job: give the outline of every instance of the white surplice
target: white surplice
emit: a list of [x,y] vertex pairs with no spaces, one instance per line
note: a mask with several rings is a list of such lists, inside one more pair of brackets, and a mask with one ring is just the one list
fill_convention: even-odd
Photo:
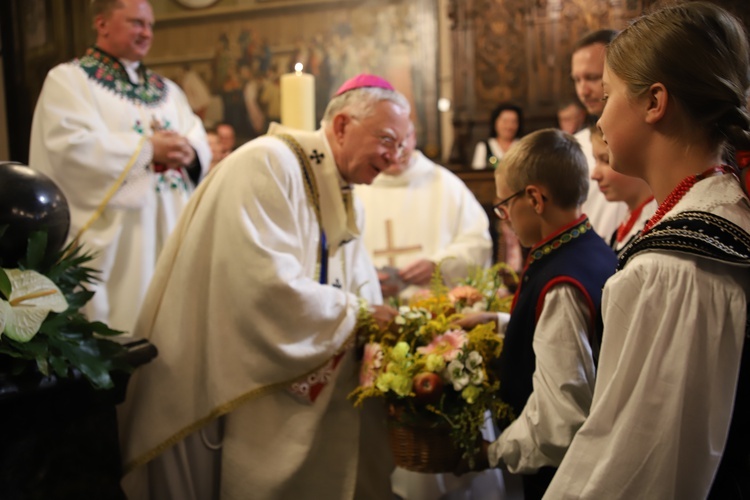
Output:
[[[606,283],[602,302],[604,330],[595,391],[590,415],[575,437],[544,498],[628,499],[647,498],[703,499],[708,494],[725,445],[732,412],[746,323],[746,311],[750,281],[747,269],[720,262],[679,253],[653,250],[637,254]],[[689,210],[704,211],[719,215],[750,232],[750,204],[731,174],[699,181],[664,218]]]
[[[362,221],[361,205],[347,212],[342,196],[343,183],[323,132],[293,132],[305,155],[322,159],[310,161],[320,197],[323,228],[331,245],[327,284],[321,284],[316,277],[321,230],[297,158],[280,139],[268,135],[247,143],[224,160],[198,188],[166,246],[135,331],[157,345],[160,357],[135,372],[121,416],[121,440],[127,469],[138,467],[221,415],[225,415],[225,430],[221,461],[221,494],[224,499],[354,498],[357,467],[387,441],[381,429],[368,429],[370,442],[360,455],[360,413],[346,397],[358,385],[357,364],[352,348],[346,347],[355,327],[358,295],[375,304],[381,300],[377,275],[359,237],[341,246],[342,241],[356,236]],[[315,401],[311,402],[289,392],[290,383],[308,377],[340,352],[345,354]],[[372,477],[368,493],[357,498],[380,498],[389,491],[387,463],[380,462],[382,480]]]
[[[196,152],[203,172],[207,171],[211,157],[202,123],[192,112],[182,91],[171,81],[154,76],[154,80],[164,85],[160,98],[150,97],[148,104],[120,90],[129,84],[123,68],[111,58],[99,68],[104,68],[99,79],[89,76],[80,61],[98,63],[88,55],[57,66],[48,73],[34,113],[30,143],[30,166],[50,177],[65,194],[71,213],[70,238],[74,237],[89,220],[131,160],[133,165],[125,181],[112,198],[101,215],[79,240],[86,250],[98,254],[89,266],[100,271],[101,282],[90,287],[96,293],[85,309],[89,319],[102,321],[119,330],[131,332],[154,269],[158,254],[194,187],[184,169],[157,173],[152,168],[152,149],[149,141],[140,141],[152,134],[152,126],[173,130],[187,137]],[[138,72],[131,71],[133,77],[138,78]]]
[[[401,268],[419,259],[427,259],[440,264],[446,283],[453,284],[466,277],[471,266],[487,266],[490,262],[492,243],[489,233],[487,215],[473,194],[455,174],[428,159],[420,151],[414,151],[410,167],[398,176],[378,175],[371,185],[356,186],[355,193],[362,201],[365,208],[366,222],[363,236],[365,245],[370,252],[376,266],[381,267],[393,262],[394,267]],[[390,245],[398,249],[410,248],[410,250],[391,256],[377,254]],[[409,295],[419,288],[411,285],[404,293]],[[389,236],[387,223],[391,231]]]
[[603,193],[599,190],[598,183],[592,180],[591,176],[596,165],[591,142],[591,132],[587,127],[577,132],[574,136],[579,143],[587,159],[589,170],[589,188],[587,198],[582,207],[582,212],[587,215],[596,232],[607,242],[622,220],[627,216],[628,210],[627,205],[623,202],[613,202],[607,201]]

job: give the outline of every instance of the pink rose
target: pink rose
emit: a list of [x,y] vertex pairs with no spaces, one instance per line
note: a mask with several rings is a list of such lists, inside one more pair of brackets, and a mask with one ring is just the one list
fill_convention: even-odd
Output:
[[435,337],[429,345],[417,348],[417,353],[425,355],[434,354],[441,355],[446,362],[450,362],[456,358],[465,344],[467,343],[468,339],[465,331],[460,330],[451,330],[442,335]]

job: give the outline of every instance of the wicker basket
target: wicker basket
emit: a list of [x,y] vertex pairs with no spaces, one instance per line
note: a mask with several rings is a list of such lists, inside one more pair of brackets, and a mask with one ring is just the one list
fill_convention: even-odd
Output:
[[449,436],[449,427],[428,427],[406,424],[394,416],[389,416],[388,423],[390,445],[397,466],[412,471],[426,473],[452,472],[456,470],[462,454],[454,445]]

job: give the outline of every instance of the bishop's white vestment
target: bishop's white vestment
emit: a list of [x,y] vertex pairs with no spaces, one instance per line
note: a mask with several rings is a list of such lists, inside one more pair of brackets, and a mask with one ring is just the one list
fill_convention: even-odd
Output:
[[[126,69],[122,62],[96,48],[90,48],[83,57],[57,66],[48,73],[34,113],[30,144],[30,166],[50,177],[65,194],[71,213],[70,238],[74,237],[91,222],[79,239],[85,250],[97,254],[89,266],[100,271],[100,282],[91,287],[96,295],[85,307],[89,319],[102,321],[115,329],[131,332],[154,269],[158,254],[193,189],[193,183],[185,170],[164,170],[152,164],[153,149],[147,138],[157,129],[173,130],[187,138],[194,149],[203,172],[207,171],[211,157],[203,126],[191,110],[184,95],[177,85],[143,67]],[[115,189],[115,193],[97,218],[96,213],[109,191]],[[117,179],[128,170],[121,183]]]
[[[605,285],[602,302],[604,329],[596,382],[590,414],[576,435],[545,495],[544,499],[641,499],[703,499],[707,497],[725,447],[734,404],[741,357],[745,338],[750,277],[747,267],[673,250],[645,250],[635,254]],[[750,204],[735,179],[729,174],[700,181],[664,216],[663,221],[688,211],[708,212],[734,223],[747,235],[750,230]],[[729,252],[746,250],[729,247]],[[682,225],[673,232],[684,232]]]
[[598,183],[591,180],[591,176],[596,165],[591,142],[591,132],[587,127],[577,132],[574,136],[579,143],[587,159],[589,170],[589,189],[586,201],[582,204],[582,212],[587,215],[595,231],[608,242],[613,233],[618,227],[621,221],[626,218],[628,211],[627,205],[623,202],[611,202],[606,199],[603,193],[599,190]]
[[[370,466],[366,461],[371,456],[382,456],[374,443],[361,451],[360,437],[384,446],[385,430],[360,429],[361,414],[346,397],[358,383],[358,364],[352,344],[359,296],[375,304],[382,301],[376,272],[358,235],[362,222],[361,206],[355,206],[335,164],[324,132],[293,132],[301,157],[308,159],[309,167],[302,169],[297,155],[277,136],[264,136],[249,142],[227,157],[198,188],[165,248],[135,331],[158,346],[159,358],[135,372],[121,416],[121,441],[127,470],[137,469],[217,418],[225,415],[225,429],[221,459],[221,497],[228,499],[354,499],[358,467],[369,469],[372,484],[356,498],[382,498],[389,493],[388,460]],[[328,245],[329,259],[321,251],[321,223]],[[372,477],[382,469],[381,481]]]
[[[370,252],[377,267],[388,266],[401,268],[419,259],[427,259],[440,264],[445,279],[450,285],[466,277],[471,266],[486,266],[490,264],[492,246],[487,215],[473,194],[459,178],[447,169],[432,162],[419,151],[414,151],[410,167],[398,176],[378,175],[370,186],[363,185],[355,187],[355,193],[362,201],[365,208],[366,222],[363,236],[365,245]],[[408,295],[418,288],[411,285],[404,293]]]

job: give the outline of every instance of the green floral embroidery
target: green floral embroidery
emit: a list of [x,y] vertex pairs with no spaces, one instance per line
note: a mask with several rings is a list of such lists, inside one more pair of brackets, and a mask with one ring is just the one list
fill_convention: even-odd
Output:
[[144,67],[140,67],[144,78],[142,83],[134,84],[130,81],[124,68],[118,60],[96,48],[92,47],[88,49],[85,55],[75,62],[87,73],[88,77],[107,89],[118,95],[135,103],[140,103],[149,106],[155,106],[160,104],[167,98],[168,88],[164,79],[155,73]]
[[172,173],[167,175],[166,172],[157,173],[156,191],[157,193],[166,192],[173,190],[188,192],[189,190],[188,186],[184,179],[181,175]]
[[530,253],[528,263],[532,263],[541,259],[564,244],[568,243],[574,239],[587,232],[592,230],[591,224],[587,218],[584,222],[574,227],[563,233],[553,240],[549,242],[540,248],[532,249]]

